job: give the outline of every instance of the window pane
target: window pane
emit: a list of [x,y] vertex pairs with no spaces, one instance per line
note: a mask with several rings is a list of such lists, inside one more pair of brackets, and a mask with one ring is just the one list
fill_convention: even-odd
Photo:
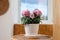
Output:
[[48,10],[47,12],[48,8],[48,1],[46,0],[21,0],[21,9],[20,7],[21,13],[20,12],[21,15],[19,16],[22,16],[22,11],[26,9],[30,10],[30,12],[31,12],[36,9],[37,9],[41,10],[42,14],[42,18],[45,20],[49,19],[48,18],[48,12],[47,14]]

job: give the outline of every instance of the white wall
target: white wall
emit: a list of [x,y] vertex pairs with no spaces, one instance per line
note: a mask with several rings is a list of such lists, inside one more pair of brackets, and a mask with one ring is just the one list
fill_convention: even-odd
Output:
[[[14,18],[14,14],[16,14],[17,14],[18,10],[17,6],[18,8],[17,4],[19,4],[17,2],[19,1],[15,0],[9,0],[10,6],[9,4],[9,8],[5,15],[0,16],[0,40],[10,40],[10,38],[13,34],[13,29],[14,19],[18,19],[16,18]],[[16,16],[17,16],[18,15],[16,15]]]

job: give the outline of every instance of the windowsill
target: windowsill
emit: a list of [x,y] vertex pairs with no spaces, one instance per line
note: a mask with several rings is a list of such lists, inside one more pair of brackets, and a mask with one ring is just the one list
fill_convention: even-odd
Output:
[[[50,23],[42,23],[42,25],[53,25],[53,23],[48,24]],[[13,23],[16,24],[22,24],[20,23]]]
[[[42,20],[42,23],[39,23],[45,25],[46,24],[50,25],[53,24],[53,21],[49,20]],[[20,24],[21,24],[21,20],[20,23],[18,22],[14,22],[14,24]]]

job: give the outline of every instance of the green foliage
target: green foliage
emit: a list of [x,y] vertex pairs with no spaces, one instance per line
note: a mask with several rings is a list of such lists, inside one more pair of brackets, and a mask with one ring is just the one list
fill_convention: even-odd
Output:
[[25,24],[37,24],[41,22],[41,17],[35,14],[34,13],[34,18],[33,19],[28,16],[24,17],[21,18],[22,23]]

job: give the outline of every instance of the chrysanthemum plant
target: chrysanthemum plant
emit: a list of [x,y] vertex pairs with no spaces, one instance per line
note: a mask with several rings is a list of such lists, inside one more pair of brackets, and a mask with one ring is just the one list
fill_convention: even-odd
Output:
[[21,21],[23,24],[39,24],[41,22],[41,18],[42,12],[40,10],[36,9],[32,12],[31,14],[29,10],[24,10],[22,13],[23,18],[22,16]]

